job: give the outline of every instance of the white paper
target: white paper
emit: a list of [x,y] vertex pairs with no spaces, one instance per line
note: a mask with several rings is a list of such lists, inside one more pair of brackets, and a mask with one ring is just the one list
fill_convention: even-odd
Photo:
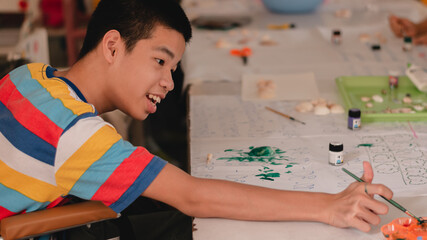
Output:
[[[341,191],[354,180],[340,169],[344,167],[362,177],[362,161],[369,161],[373,167],[375,175],[374,182],[385,184],[394,191],[395,196],[412,196],[427,195],[427,137],[426,133],[427,123],[412,124],[405,122],[362,124],[362,129],[358,131],[348,130],[347,125],[347,118],[345,114],[316,116],[312,113],[296,113],[293,108],[297,102],[244,102],[237,96],[194,96],[190,99],[191,145],[191,174],[199,177],[221,179],[280,189],[329,192],[334,193]],[[328,165],[329,150],[328,145],[334,141],[342,142],[344,146],[344,164],[340,166]],[[251,148],[266,146],[283,153],[262,158],[250,156]],[[265,110],[268,105],[307,123],[302,124]],[[207,162],[208,153],[214,154],[212,160]],[[372,144],[372,147],[358,146],[361,144]]]

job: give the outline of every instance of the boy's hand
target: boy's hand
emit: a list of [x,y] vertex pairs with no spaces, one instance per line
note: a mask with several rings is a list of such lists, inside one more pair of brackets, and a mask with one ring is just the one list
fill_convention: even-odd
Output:
[[407,36],[411,37],[415,37],[417,34],[417,29],[416,24],[409,20],[405,18],[400,18],[396,16],[390,14],[389,18],[389,22],[391,29],[396,36],[399,37]]
[[420,36],[413,39],[413,43],[416,45],[427,45],[427,34],[424,34]]
[[371,184],[373,177],[373,173],[371,165],[367,162],[363,162],[364,170],[364,174],[362,178],[365,182],[355,182],[351,184],[343,191],[335,195],[331,205],[330,211],[329,224],[338,227],[353,227],[365,232],[370,231],[371,227],[370,225],[378,225],[380,222],[379,214],[386,214],[388,211],[388,206],[384,203],[373,199],[373,194],[378,194],[390,199],[393,195],[391,190],[382,184]]

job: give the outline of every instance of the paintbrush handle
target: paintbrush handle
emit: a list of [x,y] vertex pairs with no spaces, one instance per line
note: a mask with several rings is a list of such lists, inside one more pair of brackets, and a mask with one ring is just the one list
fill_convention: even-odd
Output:
[[290,119],[292,120],[296,120],[294,118],[290,117],[290,116],[275,110],[267,106],[265,108],[268,110],[280,115]]
[[267,106],[265,108],[268,110],[280,115],[289,119],[295,121],[299,122],[305,125],[305,122],[303,122],[292,117],[288,115],[275,110]]

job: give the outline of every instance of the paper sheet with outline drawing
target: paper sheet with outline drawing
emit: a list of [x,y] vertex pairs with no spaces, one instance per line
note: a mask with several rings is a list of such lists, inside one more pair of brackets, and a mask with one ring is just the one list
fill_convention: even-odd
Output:
[[[312,191],[335,192],[341,191],[354,180],[341,171],[341,167],[345,167],[360,177],[362,173],[362,161],[370,161],[375,171],[374,182],[385,184],[393,190],[396,196],[404,196],[427,195],[427,152],[426,145],[427,136],[421,132],[415,137],[405,122],[386,123],[363,125],[363,131],[351,131],[346,128],[346,117],[342,115],[317,116],[308,118],[307,125],[299,125],[293,121],[263,112],[264,103],[242,102],[238,96],[203,96],[190,98],[190,109],[198,114],[190,114],[191,124],[204,124],[203,131],[205,135],[198,131],[191,131],[192,136],[191,147],[191,174],[199,177],[224,179],[251,184],[281,189]],[[249,158],[250,147],[256,147],[266,146],[282,151],[280,160],[269,161]],[[328,145],[330,141],[343,141],[344,147],[344,165],[340,166],[332,166],[328,164]],[[287,109],[290,113],[294,102],[275,102],[275,108]],[[416,129],[427,129],[427,123],[417,123],[412,126]],[[213,157],[210,163],[206,162],[207,153],[212,153]],[[371,147],[357,147],[363,143],[373,143]],[[200,114],[208,111],[210,115]],[[217,123],[219,117],[223,120]]]

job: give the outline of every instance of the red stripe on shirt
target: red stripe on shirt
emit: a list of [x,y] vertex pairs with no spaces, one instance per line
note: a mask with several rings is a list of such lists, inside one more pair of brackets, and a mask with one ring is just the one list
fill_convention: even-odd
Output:
[[0,220],[7,217],[17,214],[17,213],[10,211],[7,209],[1,206],[0,207]]
[[51,202],[46,208],[49,209],[47,208],[52,208],[59,205],[60,206],[67,202],[68,199],[63,197],[58,197],[58,198]]
[[[0,100],[11,112],[14,116],[17,121],[30,131],[39,137],[53,146],[56,147],[63,130],[59,127],[40,111],[31,104],[16,88],[16,87],[10,79],[9,74],[2,79],[0,83]],[[43,128],[39,127],[43,125]]]
[[101,200],[104,204],[108,206],[118,200],[135,181],[143,171],[148,164],[154,156],[150,153],[143,147],[138,147],[128,158],[124,159],[122,163],[115,170],[111,175],[96,192],[90,200]]

